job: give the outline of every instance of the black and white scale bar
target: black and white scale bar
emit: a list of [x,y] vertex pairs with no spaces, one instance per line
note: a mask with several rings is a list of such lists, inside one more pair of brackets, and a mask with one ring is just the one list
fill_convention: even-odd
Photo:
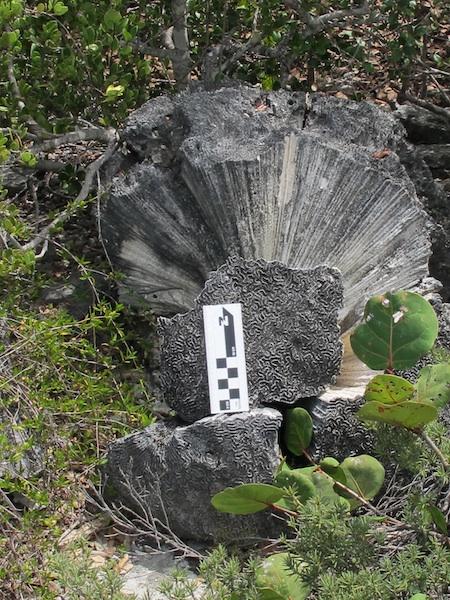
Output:
[[203,307],[204,328],[209,388],[211,414],[234,412],[243,412],[249,410],[248,392],[241,304],[208,305]]

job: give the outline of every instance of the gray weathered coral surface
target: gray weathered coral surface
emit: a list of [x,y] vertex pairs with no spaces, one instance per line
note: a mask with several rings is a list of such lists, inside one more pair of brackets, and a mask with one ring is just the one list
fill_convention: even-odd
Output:
[[161,378],[165,399],[183,420],[191,422],[210,414],[202,310],[203,305],[240,302],[242,307],[247,373],[250,405],[254,407],[264,404],[293,404],[302,398],[316,395],[322,392],[328,384],[333,383],[340,367],[342,348],[337,318],[342,301],[342,285],[339,271],[325,266],[302,270],[291,269],[279,263],[233,257],[227,263],[211,274],[191,311],[168,319],[160,319],[159,330],[161,338]]
[[390,289],[408,288],[426,274],[430,247],[427,219],[416,196],[414,188],[394,151],[380,159],[376,152],[386,147],[395,150],[402,140],[403,128],[392,116],[370,106],[313,95],[306,101],[305,95],[285,92],[263,94],[257,89],[242,88],[200,92],[153,100],[131,115],[122,135],[137,162],[116,179],[102,217],[102,232],[110,254],[125,276],[123,291],[128,300],[146,302],[162,314],[188,311],[211,270],[224,263],[229,255],[280,261],[293,268],[309,268],[324,263],[341,269],[344,283],[344,304],[340,317],[345,330],[355,322],[368,296]]
[[308,450],[314,460],[318,462],[326,456],[330,456],[341,461],[350,456],[365,454],[373,454],[376,438],[373,431],[367,428],[356,416],[356,412],[363,403],[363,397],[359,397],[350,399],[336,396],[331,403],[318,398],[312,399],[308,402],[306,407],[309,411],[313,419],[313,440],[311,446]]
[[251,516],[240,517],[220,513],[211,506],[211,496],[227,487],[241,483],[260,482],[270,483],[279,464],[278,430],[281,424],[281,414],[274,409],[264,408],[245,413],[207,417],[191,425],[179,426],[174,422],[161,422],[117,441],[110,447],[106,472],[108,481],[113,486],[116,497],[140,514],[145,509],[148,518],[156,519],[168,525],[175,534],[186,539],[242,541],[253,536],[270,537],[272,527],[276,527],[267,511]]
[[[101,229],[110,256],[124,275],[122,294],[128,301],[150,305],[160,315],[187,312],[161,324],[163,379],[167,399],[184,419],[192,421],[208,413],[200,315],[201,304],[240,301],[244,306],[244,322],[253,316],[245,313],[247,297],[259,308],[258,316],[282,303],[286,286],[271,280],[269,288],[280,297],[257,296],[253,281],[244,292],[227,273],[234,259],[216,273],[196,302],[209,273],[236,255],[246,260],[262,259],[281,269],[314,269],[305,283],[335,267],[341,271],[344,289],[343,304],[339,317],[344,333],[356,323],[369,296],[391,289],[410,288],[428,274],[430,224],[416,195],[415,188],[395,152],[404,147],[404,130],[393,117],[369,105],[286,92],[264,93],[257,89],[241,88],[198,92],[153,100],[131,115],[121,136],[129,151],[102,212]],[[159,519],[164,517],[161,498],[174,531],[182,537],[198,539],[235,539],[268,531],[268,516],[260,515],[243,519],[216,513],[208,503],[214,492],[244,481],[270,481],[278,460],[276,440],[282,417],[274,410],[254,408],[252,412],[204,418],[187,427],[164,422],[117,442],[110,450],[107,471],[125,505],[137,507],[136,493]],[[282,306],[283,316],[272,330],[258,320],[245,345],[254,344],[255,362],[249,364],[253,405],[280,400],[290,402],[289,394],[317,395],[333,376],[340,347],[332,324],[341,301],[336,281],[331,282],[329,321],[323,316],[324,331],[314,330],[318,314],[308,323],[305,295],[289,317],[292,297]],[[349,402],[332,389],[333,406],[315,406],[316,430],[323,450],[327,454],[334,449],[333,427],[347,421]],[[368,376],[351,352],[346,353],[345,377],[351,378],[350,395],[357,398],[362,384]],[[371,441],[355,429],[353,439],[344,428],[346,438],[360,448]],[[298,361],[298,379],[286,381],[306,347],[309,360]],[[318,365],[314,361],[324,339],[328,345]],[[295,327],[305,335],[292,338]],[[287,345],[294,347],[286,360]],[[278,342],[285,336],[286,347]]]

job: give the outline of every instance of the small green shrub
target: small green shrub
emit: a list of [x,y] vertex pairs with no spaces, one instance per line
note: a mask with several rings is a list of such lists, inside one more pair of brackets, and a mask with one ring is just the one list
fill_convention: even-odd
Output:
[[49,569],[52,575],[52,587],[67,600],[133,600],[134,596],[122,594],[123,581],[121,576],[115,569],[115,560],[108,560],[103,567],[93,567],[90,557],[88,547],[80,546],[57,552],[49,557]]
[[412,595],[420,592],[425,594],[425,598],[440,600],[448,590],[447,584],[450,579],[450,551],[439,543],[431,542],[425,549],[416,544],[409,544],[397,553],[394,558],[383,558],[375,568],[369,566],[357,571],[346,571],[339,573],[326,572],[319,576],[317,588],[317,597],[321,600],[398,600],[403,599],[408,600]]
[[249,559],[243,563],[237,556],[230,556],[224,547],[219,544],[199,565],[199,579],[193,580],[188,578],[185,572],[181,570],[174,573],[173,577],[162,583],[160,587],[161,592],[168,598],[175,600],[192,600],[197,597],[194,592],[201,592],[201,600],[259,600],[256,583],[257,571],[260,561],[256,559]]
[[[311,592],[303,597],[320,600],[408,600],[415,593],[425,593],[427,598],[439,600],[444,597],[450,577],[450,550],[433,539],[423,545],[408,542],[392,556],[386,556],[380,551],[386,535],[379,529],[379,518],[368,516],[352,516],[342,506],[325,504],[317,497],[306,503],[300,505],[297,517],[289,519],[290,535],[280,541],[280,546],[288,554],[287,565],[291,572],[301,577]],[[258,574],[261,564],[261,558],[240,561],[236,556],[231,556],[221,547],[216,549],[201,563],[199,571],[200,580],[189,580],[181,573],[163,584],[161,590],[169,600],[191,600],[194,592],[202,587],[205,600],[265,600],[266,588],[262,588]],[[279,596],[272,590],[273,595],[266,597],[280,600],[285,600],[292,596]]]

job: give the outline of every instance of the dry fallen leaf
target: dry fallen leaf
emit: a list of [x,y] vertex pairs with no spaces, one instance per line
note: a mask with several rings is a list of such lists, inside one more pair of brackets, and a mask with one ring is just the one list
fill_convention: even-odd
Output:
[[398,93],[396,91],[389,87],[388,88],[387,86],[386,91],[387,100],[390,102],[396,101],[398,97]]
[[60,586],[56,583],[53,581],[49,581],[47,584],[48,591],[56,594],[60,592],[61,590]]
[[255,110],[258,112],[262,112],[266,110],[269,106],[264,100],[260,99],[258,99],[255,104]]
[[375,159],[378,160],[382,159],[390,155],[392,151],[387,148],[384,148],[384,149],[373,152],[371,156]]
[[110,557],[106,552],[98,551],[93,551],[90,556],[91,566],[91,568],[97,568],[105,565],[107,561]]
[[130,555],[126,554],[115,564],[114,569],[118,574],[124,574],[130,570],[131,570],[132,566],[131,562],[129,560],[129,556]]
[[76,527],[72,526],[61,535],[58,541],[58,547],[62,548],[79,539],[90,539],[95,534],[109,523],[109,518],[104,515],[102,515],[87,522],[80,524],[76,523]]

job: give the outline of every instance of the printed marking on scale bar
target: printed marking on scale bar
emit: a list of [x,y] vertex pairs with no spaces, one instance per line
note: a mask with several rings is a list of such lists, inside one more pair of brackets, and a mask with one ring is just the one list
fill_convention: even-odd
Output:
[[208,377],[211,413],[248,411],[248,395],[241,304],[226,304],[224,305],[211,305],[203,307],[206,353],[207,357]]

